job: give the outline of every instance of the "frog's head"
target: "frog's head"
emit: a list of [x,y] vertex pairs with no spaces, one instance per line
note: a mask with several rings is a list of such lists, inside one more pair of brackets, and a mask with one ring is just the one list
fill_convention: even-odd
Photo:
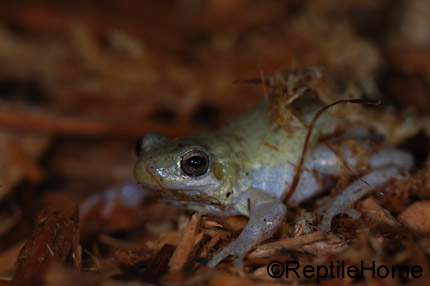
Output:
[[161,191],[171,199],[198,201],[211,204],[218,204],[221,196],[222,200],[229,191],[228,178],[227,174],[231,172],[232,165],[227,161],[225,157],[206,146],[203,146],[197,143],[198,140],[186,139],[172,141],[157,133],[149,133],[139,139],[136,145],[136,151],[138,158],[134,171],[135,177],[144,188]]

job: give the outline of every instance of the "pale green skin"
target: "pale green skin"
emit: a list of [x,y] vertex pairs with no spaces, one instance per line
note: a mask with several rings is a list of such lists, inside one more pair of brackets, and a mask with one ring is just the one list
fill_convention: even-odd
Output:
[[[287,190],[295,173],[297,164],[300,158],[307,130],[305,126],[288,130],[270,123],[270,116],[265,102],[221,130],[194,135],[188,138],[170,141],[158,133],[149,133],[142,138],[142,150],[134,169],[135,176],[145,189],[160,191],[159,184],[173,197],[183,201],[178,201],[168,197],[164,191],[160,192],[174,204],[201,212],[222,215],[241,214],[250,217],[248,224],[236,240],[214,255],[208,266],[213,267],[229,255],[234,255],[236,266],[242,266],[242,259],[251,248],[271,235],[283,221],[286,211],[286,205],[280,200]],[[317,141],[321,136],[333,133],[335,129],[342,125],[342,121],[326,112],[319,119],[313,130],[304,167],[312,170],[306,175],[302,175],[295,193],[289,202],[298,203],[313,196],[324,188],[313,177],[312,172],[316,171],[322,174],[340,175],[342,163],[328,150],[323,148]],[[182,157],[187,151],[197,149],[207,153],[210,163],[208,171],[200,177],[191,177],[184,173],[180,164]],[[394,155],[399,159],[397,164],[407,169],[411,164],[410,155],[390,149],[377,156],[373,163],[376,168],[384,168],[392,163],[387,157]],[[341,212],[349,198],[349,193],[356,193],[356,189],[363,187],[357,185],[334,203],[336,209],[327,208],[332,214],[328,216],[326,224],[330,225],[331,217]],[[384,169],[369,178],[371,185],[381,185],[391,176],[397,175],[397,169],[389,168],[387,173]],[[297,118],[304,123],[309,123],[322,106],[318,104],[304,108],[304,112]],[[353,169],[359,160],[345,150],[345,156]],[[148,172],[147,168],[159,182],[157,183]]]

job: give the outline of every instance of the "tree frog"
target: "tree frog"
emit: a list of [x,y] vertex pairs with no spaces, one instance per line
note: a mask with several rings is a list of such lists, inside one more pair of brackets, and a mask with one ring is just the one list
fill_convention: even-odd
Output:
[[[273,234],[283,221],[288,207],[282,200],[294,176],[299,161],[309,124],[315,114],[323,106],[319,102],[303,104],[292,128],[276,125],[269,111],[271,102],[265,101],[221,130],[202,133],[186,138],[171,140],[157,133],[149,133],[140,138],[136,146],[138,158],[134,170],[135,178],[145,189],[159,192],[174,204],[201,212],[224,216],[240,214],[249,217],[249,221],[238,237],[230,244],[214,254],[207,265],[212,268],[232,254],[236,266],[243,267],[243,259],[250,249]],[[302,174],[294,194],[289,200],[287,204],[299,204],[314,197],[335,184],[339,178],[347,176],[351,181],[340,194],[321,206],[317,210],[322,217],[319,228],[326,231],[330,230],[331,220],[336,214],[345,212],[354,217],[358,214],[351,206],[358,199],[367,193],[382,186],[390,179],[413,167],[413,158],[409,153],[379,142],[372,132],[363,127],[357,126],[352,127],[342,118],[326,111],[319,119],[314,126]]]

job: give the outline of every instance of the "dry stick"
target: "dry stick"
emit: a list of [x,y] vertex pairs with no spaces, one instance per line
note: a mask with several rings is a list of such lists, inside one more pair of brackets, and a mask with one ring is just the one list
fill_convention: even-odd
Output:
[[324,143],[339,159],[348,171],[359,180],[361,181],[369,187],[374,188],[372,185],[363,179],[350,167],[349,166],[342,156],[338,153],[328,141],[324,141]]
[[342,100],[334,102],[324,107],[316,113],[311,122],[308,129],[302,151],[299,163],[294,176],[292,182],[288,191],[282,200],[285,204],[289,200],[294,193],[297,186],[303,169],[304,163],[305,158],[309,143],[310,137],[316,122],[323,113],[328,109],[337,104],[342,103],[355,103],[369,105],[377,105],[381,104],[381,100],[375,100],[353,99],[347,100]]
[[190,134],[201,130],[182,126],[178,129],[172,131],[172,127],[166,124],[161,124],[154,122],[147,122],[132,126],[124,124],[113,124],[106,122],[85,121],[85,119],[68,118],[34,114],[25,114],[0,110],[0,126],[3,127],[24,130],[60,134],[83,136],[116,136],[133,137],[140,136],[150,131],[155,131],[172,136],[183,136],[185,133]]

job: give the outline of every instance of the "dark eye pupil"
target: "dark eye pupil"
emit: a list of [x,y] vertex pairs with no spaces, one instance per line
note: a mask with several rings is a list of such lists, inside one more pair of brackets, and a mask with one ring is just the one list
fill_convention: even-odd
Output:
[[191,167],[195,169],[197,169],[203,165],[204,163],[204,159],[202,157],[198,156],[192,156],[194,157],[190,157],[187,161],[187,164]]
[[195,177],[200,176],[206,173],[209,167],[209,159],[207,154],[199,150],[193,150],[184,154],[181,159],[181,168],[183,172],[189,176]]

